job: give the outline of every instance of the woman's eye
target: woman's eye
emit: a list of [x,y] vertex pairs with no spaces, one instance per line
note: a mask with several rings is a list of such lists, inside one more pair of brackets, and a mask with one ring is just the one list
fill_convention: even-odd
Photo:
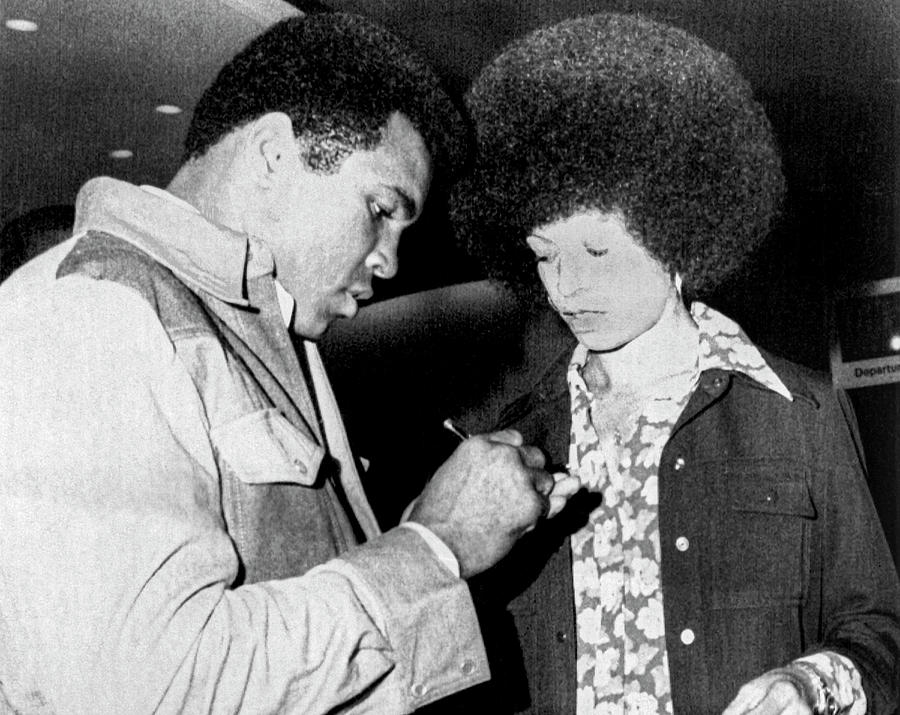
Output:
[[608,249],[599,249],[588,247],[586,247],[587,254],[593,257],[601,257],[607,254]]

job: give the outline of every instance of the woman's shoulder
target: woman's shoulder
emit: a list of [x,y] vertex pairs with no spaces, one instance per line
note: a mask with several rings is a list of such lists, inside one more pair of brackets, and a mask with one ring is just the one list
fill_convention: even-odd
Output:
[[807,366],[761,348],[759,348],[761,354],[773,371],[785,385],[793,396],[803,398],[818,405],[835,399],[836,391],[827,372]]

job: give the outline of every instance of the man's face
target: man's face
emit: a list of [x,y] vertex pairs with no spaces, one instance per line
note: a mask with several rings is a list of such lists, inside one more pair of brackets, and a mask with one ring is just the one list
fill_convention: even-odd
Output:
[[382,142],[374,150],[360,150],[349,155],[335,174],[314,174],[300,159],[286,188],[268,212],[265,239],[274,255],[277,279],[297,302],[291,327],[295,333],[307,339],[318,339],[338,317],[352,318],[358,310],[358,301],[372,297],[372,277],[389,278],[396,274],[398,263],[397,251],[400,234],[419,217],[431,181],[431,160],[423,139],[404,115],[395,112],[387,121]]
[[579,340],[593,351],[615,350],[648,330],[658,321],[667,302],[675,292],[673,280],[663,265],[634,240],[617,214],[586,211],[535,229],[526,241],[538,260],[537,270],[551,302]]

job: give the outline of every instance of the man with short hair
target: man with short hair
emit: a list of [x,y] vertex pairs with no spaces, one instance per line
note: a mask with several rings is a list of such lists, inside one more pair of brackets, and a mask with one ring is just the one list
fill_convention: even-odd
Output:
[[[339,317],[354,317],[358,302],[372,295],[372,278],[395,275],[399,234],[419,217],[436,167],[452,169],[465,150],[460,117],[432,73],[388,33],[360,17],[320,14],[281,22],[249,45],[225,67],[195,108],[184,163],[165,191],[103,178],[88,182],[79,193],[74,237],[23,267],[0,288],[0,392],[0,711],[29,713],[254,712],[404,712],[488,678],[488,669],[465,578],[491,566],[560,496],[539,452],[508,431],[467,439],[435,474],[401,526],[381,535],[361,485],[326,375],[313,342]],[[298,358],[288,329],[306,340]]]

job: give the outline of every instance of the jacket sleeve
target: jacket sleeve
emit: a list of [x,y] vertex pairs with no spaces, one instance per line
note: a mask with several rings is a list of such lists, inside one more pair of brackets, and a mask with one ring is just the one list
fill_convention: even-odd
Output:
[[829,451],[833,467],[829,469],[827,460],[817,460],[831,477],[825,485],[826,493],[820,494],[818,507],[824,512],[823,529],[820,536],[821,549],[814,564],[821,572],[820,587],[821,620],[817,633],[810,633],[810,641],[819,643],[812,650],[830,650],[846,656],[858,670],[868,703],[867,712],[892,714],[900,701],[900,589],[896,570],[866,483],[862,448],[854,415],[846,394],[829,392],[822,398],[825,421],[821,444]]
[[420,704],[487,679],[487,665],[467,586],[442,566],[419,535],[408,529],[397,529],[299,577],[231,588],[240,566],[220,513],[216,471],[199,398],[154,314],[137,295],[122,287],[71,276],[0,319],[6,337],[0,350],[0,390],[6,400],[0,418],[0,702],[28,712],[39,702],[59,713],[230,712],[409,712]]

